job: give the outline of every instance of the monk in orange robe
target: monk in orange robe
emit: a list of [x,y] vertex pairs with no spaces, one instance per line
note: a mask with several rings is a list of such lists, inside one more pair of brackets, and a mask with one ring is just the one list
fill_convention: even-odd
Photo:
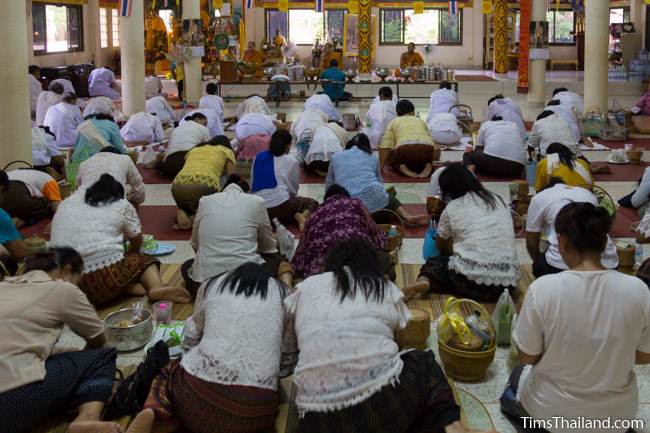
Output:
[[419,53],[415,52],[415,44],[410,42],[407,46],[407,51],[402,54],[400,58],[400,66],[395,72],[395,76],[401,76],[400,69],[408,67],[419,66],[424,64],[424,61],[422,57]]
[[258,66],[255,76],[258,78],[263,77],[262,66],[265,60],[264,53],[260,50],[256,50],[256,45],[254,41],[248,42],[247,50],[244,52],[242,60],[243,62],[251,64],[257,64]]
[[337,60],[339,70],[343,68],[343,60],[342,53],[337,52],[333,50],[332,44],[328,42],[324,45],[322,54],[321,59],[321,71],[328,69],[330,64],[332,60]]

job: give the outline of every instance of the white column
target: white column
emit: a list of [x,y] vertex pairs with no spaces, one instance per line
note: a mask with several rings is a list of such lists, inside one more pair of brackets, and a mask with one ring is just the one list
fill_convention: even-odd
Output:
[[87,43],[90,50],[94,56],[95,66],[99,67],[103,66],[103,62],[101,44],[99,10],[99,0],[89,0],[87,5],[88,9],[87,19],[88,21],[85,27],[89,30],[87,33]]
[[0,72],[0,94],[2,98],[0,105],[0,131],[2,131],[2,149],[0,153],[0,167],[4,167],[7,163],[17,160],[32,161],[31,144],[31,125],[29,95],[28,65],[27,20],[27,2],[15,1],[3,1],[0,16]]
[[599,107],[602,112],[606,112],[608,105],[608,40],[609,12],[609,2],[590,1],[585,4],[585,58],[584,87],[585,109],[595,106]]
[[132,0],[132,11],[130,17],[120,17],[120,39],[121,61],[122,105],[122,111],[128,116],[145,110],[145,94],[144,89],[145,67],[144,44],[144,9],[143,0]]
[[[193,57],[190,61],[185,63],[184,67],[185,79],[185,98],[187,102],[197,104],[202,96],[202,62],[200,57]],[[200,19],[200,0],[183,0],[183,19]]]
[[26,27],[27,42],[28,64],[40,64],[36,60],[36,56],[34,56],[33,51],[34,44],[33,43],[33,27],[32,4],[32,0],[26,0],[26,6],[27,10],[26,11],[27,16]]
[[[533,104],[544,104],[545,100],[545,83],[546,61],[543,59],[533,60],[531,58],[529,68],[529,78],[528,101]],[[546,21],[546,4],[545,0],[532,0],[531,22],[538,21]]]

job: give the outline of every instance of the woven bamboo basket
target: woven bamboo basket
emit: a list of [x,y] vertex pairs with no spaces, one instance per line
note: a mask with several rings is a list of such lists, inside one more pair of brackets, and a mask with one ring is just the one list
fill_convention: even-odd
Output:
[[444,209],[445,205],[443,200],[437,197],[427,197],[427,210],[430,215],[435,218],[439,217]]
[[619,267],[629,269],[633,268],[635,263],[635,249],[634,245],[630,244],[626,244],[625,246],[619,245],[617,242],[616,247],[619,263]]
[[59,188],[61,195],[62,199],[64,200],[69,197],[72,193],[73,192],[72,187],[72,186],[68,181],[63,181],[59,183]]
[[[496,349],[496,345],[493,340],[490,346],[487,350],[481,351],[470,351],[453,348],[449,346],[444,342],[439,339],[438,342],[440,358],[444,365],[446,374],[454,379],[471,382],[476,381],[484,377],[487,370],[494,360]],[[476,310],[480,312],[481,318],[485,318],[489,325],[491,335],[495,335],[490,315],[482,305],[470,299],[458,299],[454,303],[466,303],[471,305],[472,310]]]
[[641,162],[643,154],[643,149],[635,148],[634,148],[627,151],[627,155],[629,160],[631,164],[635,165],[639,165]]
[[650,116],[641,115],[639,116],[631,116],[631,122],[634,128],[638,133],[643,134],[650,134]]
[[412,309],[410,310],[412,317],[406,327],[395,332],[395,338],[400,350],[409,349],[414,349],[423,350],[427,348],[427,340],[430,335],[430,320],[429,315],[425,310],[419,309]]
[[[379,229],[385,234],[387,242],[384,248],[384,252],[391,252],[401,247],[404,239],[404,226],[401,217],[394,211],[387,209],[380,209],[372,214],[372,218],[376,222]],[[392,225],[395,225],[398,233],[398,237],[389,238],[388,233]]]

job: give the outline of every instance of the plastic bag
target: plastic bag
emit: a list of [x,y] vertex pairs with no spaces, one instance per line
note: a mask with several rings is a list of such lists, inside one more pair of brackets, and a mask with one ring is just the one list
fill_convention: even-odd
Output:
[[425,232],[423,247],[423,258],[425,261],[433,257],[438,257],[440,254],[437,244],[437,228],[433,219],[430,223],[426,233]]
[[149,168],[152,164],[155,164],[156,158],[158,153],[154,150],[152,146],[148,146],[144,152],[140,155],[141,161],[140,161],[145,167]]
[[278,245],[281,255],[287,259],[287,260],[291,260],[294,250],[294,243],[295,237],[285,226],[281,224],[277,218],[273,218],[273,222],[276,227],[276,236],[278,241]]
[[511,327],[513,315],[516,313],[516,308],[514,302],[509,294],[508,290],[505,288],[497,303],[493,314],[492,315],[492,324],[496,334],[496,340],[498,345],[510,346],[511,342]]
[[461,314],[459,304],[456,298],[452,297],[448,297],[445,301],[444,307],[444,311],[439,320],[437,333],[440,341],[446,344],[455,336],[460,341],[465,344],[469,344],[473,335],[464,318]]
[[[511,345],[509,352],[508,360],[507,365],[510,372],[519,364],[519,357],[518,350],[515,343]],[[518,314],[514,313],[512,318],[511,329],[510,334],[512,342],[512,335],[514,334],[514,330],[517,322]]]

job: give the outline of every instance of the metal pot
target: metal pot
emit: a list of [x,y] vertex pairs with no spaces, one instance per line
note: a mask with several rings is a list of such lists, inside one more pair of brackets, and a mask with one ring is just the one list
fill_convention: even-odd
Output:
[[151,339],[153,332],[153,325],[150,311],[146,309],[142,310],[143,321],[125,328],[118,327],[119,323],[125,320],[129,320],[133,317],[134,307],[129,307],[111,313],[104,319],[108,344],[113,347],[118,351],[130,351],[138,349],[146,345]]
[[381,68],[377,68],[375,71],[376,76],[378,77],[383,81],[384,81],[386,77],[390,75],[390,71],[388,68],[382,67]]
[[352,68],[348,68],[344,70],[344,73],[348,81],[348,82],[352,82],[352,80],[356,77],[357,73],[356,69]]

